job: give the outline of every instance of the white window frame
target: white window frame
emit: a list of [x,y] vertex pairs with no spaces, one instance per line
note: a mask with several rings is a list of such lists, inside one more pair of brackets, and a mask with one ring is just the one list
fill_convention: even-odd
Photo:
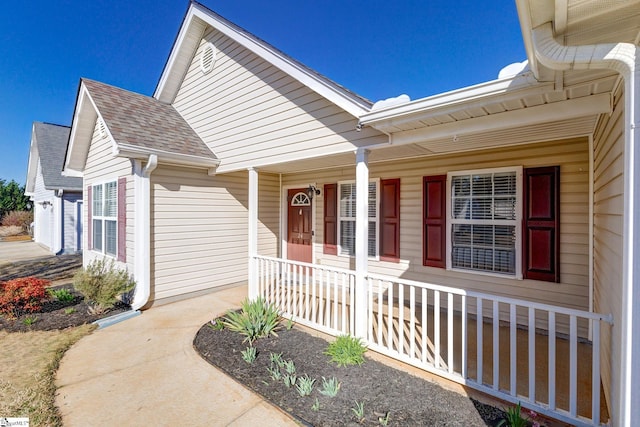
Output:
[[[482,169],[467,170],[451,172],[447,173],[446,196],[446,269],[452,271],[485,275],[496,277],[522,279],[522,217],[523,195],[522,181],[523,179],[523,170],[522,166],[516,166],[512,167],[506,167]],[[453,248],[452,239],[452,228],[453,224],[464,224],[511,225],[515,226],[515,233],[516,237],[515,246],[515,274],[506,274],[482,270],[453,268],[452,263],[452,252]],[[516,216],[515,220],[505,220],[453,219],[452,193],[452,178],[455,176],[460,176],[480,174],[495,174],[504,172],[515,172],[516,176],[516,201],[515,212]]]
[[[337,238],[338,256],[353,258],[356,254],[350,254],[344,251],[341,244],[342,240],[342,221],[353,221],[355,225],[356,218],[355,213],[353,217],[348,217],[342,216],[341,207],[341,202],[340,198],[342,185],[355,185],[356,181],[354,180],[347,180],[343,181],[338,181],[337,192]],[[379,233],[379,216],[380,194],[380,178],[373,178],[369,180],[369,184],[375,183],[376,198],[375,207],[375,217],[368,217],[368,221],[370,225],[373,221],[375,224],[375,234],[376,238],[375,243],[375,256],[368,256],[368,259],[375,261],[379,260],[379,244],[380,240]],[[367,255],[369,252],[367,249]]]
[[[90,201],[91,205],[91,250],[112,258],[117,258],[118,246],[118,179],[114,180],[109,180],[92,184],[92,196]],[[113,216],[105,215],[107,196],[106,188],[108,184],[113,184],[115,187],[115,215]],[[113,222],[115,225],[115,249],[113,253],[107,252],[107,233],[106,226],[107,222]],[[99,215],[95,210],[94,201],[97,186],[102,188],[102,211]],[[97,249],[95,239],[95,228],[94,221],[97,220],[101,222],[101,247]]]

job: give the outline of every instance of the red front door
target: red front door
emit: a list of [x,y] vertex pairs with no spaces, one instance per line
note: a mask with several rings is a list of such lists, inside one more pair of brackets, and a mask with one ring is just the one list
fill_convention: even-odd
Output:
[[288,190],[288,228],[287,251],[287,258],[291,260],[312,263],[312,211],[311,200],[306,193],[306,188]]

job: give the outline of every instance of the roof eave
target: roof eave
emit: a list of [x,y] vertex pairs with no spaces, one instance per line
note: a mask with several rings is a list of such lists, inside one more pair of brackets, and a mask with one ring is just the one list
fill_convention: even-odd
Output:
[[132,159],[147,160],[150,155],[156,155],[159,163],[174,165],[209,169],[218,167],[220,163],[220,159],[192,155],[175,153],[161,150],[139,147],[126,144],[116,144],[115,149],[115,155],[118,156]]
[[[62,171],[62,176],[77,177],[82,177],[91,140],[92,133],[98,113],[96,108],[84,84],[81,79],[79,84],[78,91],[67,149]],[[83,150],[78,155],[77,150]],[[86,130],[91,127],[91,132]]]
[[32,126],[32,135],[30,145],[30,150],[29,154],[27,175],[26,179],[25,188],[25,194],[30,195],[35,189],[35,184],[39,157],[36,138],[35,127],[35,122]]

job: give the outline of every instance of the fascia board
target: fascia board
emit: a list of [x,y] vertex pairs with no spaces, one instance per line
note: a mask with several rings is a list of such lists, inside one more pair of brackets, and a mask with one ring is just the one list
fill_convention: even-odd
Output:
[[398,145],[430,141],[454,135],[460,135],[477,132],[485,132],[519,126],[525,126],[598,114],[608,113],[612,112],[612,104],[611,93],[601,94],[543,105],[486,116],[412,130],[405,131],[392,134],[391,139],[392,145]]
[[276,50],[239,31],[207,10],[192,3],[173,51],[170,55],[170,59],[155,93],[154,97],[158,99],[168,96],[163,93],[168,79],[174,67],[178,66],[176,59],[178,55],[178,50],[182,47],[184,39],[189,30],[189,26],[193,23],[194,18],[198,18],[281,70],[352,115],[356,118],[369,111],[370,105],[351,95],[330,82],[323,80]]
[[[81,82],[75,109],[75,114],[72,121],[71,129],[67,151],[62,173],[63,176],[83,176],[75,174],[81,172],[84,168],[89,146],[91,142],[91,135],[82,132],[81,127],[83,124],[87,125],[87,121],[94,122],[98,114],[97,109],[83,83]],[[74,153],[78,150],[82,150],[85,152],[83,161],[78,164],[74,160]],[[93,114],[88,110],[92,108]]]
[[35,187],[36,176],[39,157],[39,152],[37,146],[36,136],[35,131],[35,123],[32,126],[32,138],[30,144],[30,151],[29,155],[27,175],[25,187],[25,194],[34,192]]
[[209,159],[197,156],[173,153],[161,150],[137,147],[126,144],[119,144],[117,147],[117,151],[116,155],[120,157],[145,160],[148,159],[149,155],[157,155],[159,163],[207,168],[215,168],[220,164],[220,160],[216,159]]
[[447,109],[452,112],[478,105],[486,104],[489,99],[506,100],[541,94],[553,89],[553,83],[539,84],[531,74],[527,73],[516,77],[491,81],[417,100],[404,104],[365,114],[360,117],[360,124],[370,126],[378,129],[378,124],[382,128],[386,127],[392,123],[399,123],[444,113]]

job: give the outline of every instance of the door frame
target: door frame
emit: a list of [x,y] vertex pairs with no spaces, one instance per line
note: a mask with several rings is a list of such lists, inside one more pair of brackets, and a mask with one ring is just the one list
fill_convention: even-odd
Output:
[[[288,192],[290,189],[303,188],[307,188],[311,185],[317,187],[316,182],[303,183],[282,185],[280,194],[281,198],[280,209],[280,238],[281,258],[287,259],[288,225]],[[322,192],[320,195],[314,195],[311,206],[312,235],[311,240],[312,263],[316,264],[316,252],[315,248],[316,244],[316,208],[319,197],[323,196]]]

